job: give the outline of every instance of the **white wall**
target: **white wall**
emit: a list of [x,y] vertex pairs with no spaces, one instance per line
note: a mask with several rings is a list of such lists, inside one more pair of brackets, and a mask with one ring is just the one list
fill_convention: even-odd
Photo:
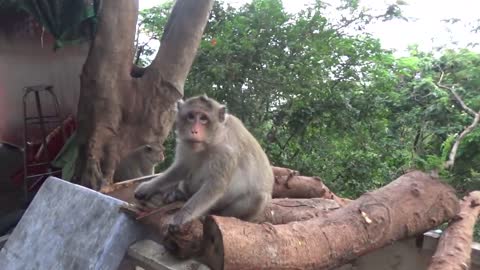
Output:
[[[80,46],[71,46],[53,51],[51,41],[47,41],[42,45],[40,37],[8,36],[0,32],[0,141],[5,141],[19,145],[23,145],[23,108],[22,97],[24,93],[23,87],[41,84],[49,84],[54,86],[54,91],[60,103],[62,115],[76,112],[79,95],[81,69],[88,53],[88,44],[84,43]],[[35,106],[31,98],[29,107],[35,113]],[[47,106],[50,104],[45,102]]]

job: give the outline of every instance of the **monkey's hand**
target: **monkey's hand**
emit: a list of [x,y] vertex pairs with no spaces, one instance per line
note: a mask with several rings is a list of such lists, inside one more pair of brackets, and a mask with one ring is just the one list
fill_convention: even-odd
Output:
[[158,192],[155,186],[155,182],[149,181],[147,182],[141,183],[136,189],[134,193],[135,200],[136,199],[140,201],[148,201],[152,196]]
[[171,191],[167,192],[163,195],[163,203],[165,204],[169,204],[178,201],[186,201],[187,199],[187,195],[182,191],[177,188]]
[[184,209],[180,209],[173,217],[170,221],[168,225],[168,232],[171,233],[176,233],[180,231],[180,227],[185,223],[187,215],[183,210]]

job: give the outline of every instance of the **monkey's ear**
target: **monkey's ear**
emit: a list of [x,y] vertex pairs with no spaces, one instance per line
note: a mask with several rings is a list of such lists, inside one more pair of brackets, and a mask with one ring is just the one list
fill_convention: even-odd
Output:
[[208,101],[209,100],[208,96],[204,93],[204,94],[200,96],[200,99],[203,101]]
[[226,110],[226,106],[222,105],[222,107],[221,105],[218,111],[219,117],[220,122],[224,122],[225,120],[227,111]]
[[176,104],[177,105],[176,108],[178,112],[182,106],[184,103],[185,102],[181,99],[179,100],[178,100]]

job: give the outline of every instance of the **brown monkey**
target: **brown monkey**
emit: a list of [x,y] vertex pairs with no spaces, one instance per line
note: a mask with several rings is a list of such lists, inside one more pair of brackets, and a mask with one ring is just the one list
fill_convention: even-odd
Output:
[[116,182],[127,180],[144,176],[154,174],[154,166],[164,160],[163,147],[158,147],[147,144],[136,148],[131,152],[123,159],[120,162],[117,166],[113,179]]
[[141,184],[135,191],[135,197],[139,200],[147,203],[154,194],[162,192],[162,187],[177,183],[181,188],[163,195],[168,202],[185,196],[187,200],[184,206],[174,215],[170,229],[176,229],[180,225],[200,217],[211,214],[236,217],[244,220],[251,221],[263,210],[271,198],[274,178],[269,160],[260,145],[238,118],[226,112],[226,107],[214,100],[205,95],[178,102],[175,129],[177,140],[175,159],[174,163],[161,175],[147,182]]

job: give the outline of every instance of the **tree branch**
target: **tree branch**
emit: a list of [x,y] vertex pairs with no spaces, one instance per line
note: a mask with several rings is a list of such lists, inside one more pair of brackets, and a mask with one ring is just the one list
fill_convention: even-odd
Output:
[[147,69],[144,76],[146,80],[153,83],[153,88],[157,88],[160,85],[168,86],[179,93],[177,94],[183,97],[183,86],[196,54],[199,42],[201,38],[208,19],[209,14],[213,4],[213,0],[177,0],[173,8],[162,37],[160,49],[152,63]]
[[457,101],[461,106],[464,111],[470,114],[475,117],[477,114],[477,112],[476,112],[465,104],[462,98],[458,95],[454,89],[454,87],[449,87],[441,84],[442,81],[444,76],[444,72],[442,70],[441,75],[439,81],[437,82],[437,86],[440,88],[450,91],[453,95]]
[[480,112],[476,114],[474,119],[472,123],[461,132],[459,136],[457,136],[450,152],[448,161],[445,164],[445,168],[449,169],[453,167],[457,151],[460,144],[463,138],[469,133],[473,130],[475,129],[479,122],[480,118]]
[[[99,77],[123,76],[127,77],[130,73],[132,58],[133,60],[136,22],[138,14],[138,1],[128,0],[120,0],[116,1],[103,1],[102,7],[98,19],[98,23],[97,32],[93,41],[84,67],[82,77],[88,73],[97,74],[95,73],[107,71],[109,74],[103,74]],[[124,57],[117,57],[120,53]],[[119,27],[121,27],[121,30],[114,30]]]
[[480,120],[480,111],[476,112],[472,109],[466,105],[462,98],[457,94],[453,87],[449,87],[441,84],[445,74],[444,71],[441,71],[441,75],[437,83],[437,87],[447,90],[451,92],[457,101],[461,106],[463,110],[473,116],[474,118],[471,124],[464,129],[460,134],[460,135],[455,138],[455,141],[449,154],[448,160],[445,162],[444,167],[448,169],[452,168],[454,165],[456,154],[458,150],[460,144],[463,138],[469,133],[475,129],[478,124]]

